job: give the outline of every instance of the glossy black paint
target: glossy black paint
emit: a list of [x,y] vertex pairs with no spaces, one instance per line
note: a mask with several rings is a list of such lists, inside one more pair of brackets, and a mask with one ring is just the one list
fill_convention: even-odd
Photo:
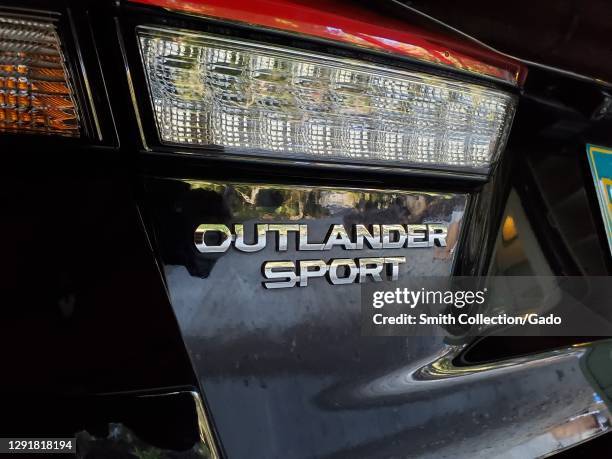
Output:
[[[517,409],[510,404],[503,408],[498,401],[492,414],[482,396],[495,384],[503,392],[522,380],[534,389],[529,398],[514,399],[521,406],[543,403],[537,393],[578,400],[580,381],[572,380],[570,392],[536,374],[507,375],[502,379],[493,374],[468,389],[459,382],[449,385],[455,393],[469,392],[468,400],[459,397],[446,405],[429,404],[426,414],[414,414],[415,406],[450,395],[434,383],[432,390],[404,390],[391,396],[383,389],[395,381],[397,372],[410,372],[411,364],[443,350],[445,343],[430,339],[358,338],[358,312],[347,291],[317,283],[316,302],[307,301],[308,292],[267,292],[258,285],[259,272],[238,256],[227,258],[221,265],[216,255],[213,278],[208,264],[204,274],[197,269],[199,256],[187,241],[197,222],[239,222],[230,210],[231,193],[212,192],[208,197],[201,187],[191,188],[183,180],[148,178],[146,182],[149,214],[153,215],[153,228],[158,239],[172,300],[203,390],[208,400],[224,447],[230,457],[278,457],[292,457],[333,455],[358,457],[378,453],[399,454],[408,449],[419,454],[443,454],[455,440],[455,455],[469,454],[472,443],[456,440],[468,438],[470,428],[479,431],[479,424],[460,410],[494,418],[487,425],[490,437],[514,438],[518,425],[537,431],[542,427],[529,409],[509,424],[493,414]],[[566,136],[559,140],[547,135],[551,125],[528,119],[540,115],[542,101],[526,99],[526,108],[519,108],[520,137],[515,130],[506,156],[492,181],[477,191],[466,220],[468,228],[455,273],[487,274],[498,242],[498,229],[511,192],[517,193],[546,255],[550,271],[530,271],[532,275],[577,273],[557,264],[555,254],[564,253],[577,264],[582,260],[590,261],[582,272],[607,275],[605,241],[597,236],[598,209],[588,205],[588,177],[580,167],[586,154],[581,136]],[[578,190],[579,199],[569,202],[569,210],[584,212],[577,229],[591,236],[585,245],[564,248],[562,235],[571,219],[554,226],[554,220],[536,218],[544,212],[564,216],[558,209],[540,207],[548,203],[526,193],[527,184],[537,183],[545,192],[556,186],[555,196],[562,200],[567,194],[558,189]],[[584,336],[568,339],[525,339],[516,348],[504,349],[509,343],[494,337],[474,343],[466,357],[457,356],[457,363],[468,366],[483,361],[495,361],[584,341]],[[562,182],[537,171],[536,165],[546,160],[561,164],[572,159],[577,166],[568,169]],[[280,192],[289,184],[319,183],[319,187],[335,182],[321,175],[310,183],[307,176],[288,178],[275,188]],[[584,135],[605,142],[605,125],[585,123],[591,127]],[[380,384],[382,389],[370,397],[355,396],[356,386],[375,387]],[[554,403],[541,405],[550,420],[561,416]],[[211,176],[204,170],[190,175],[192,184]],[[284,302],[290,320],[276,311],[277,301]],[[263,185],[275,175],[269,172],[256,178]],[[314,308],[318,313],[300,318],[298,312]],[[453,440],[445,435],[460,423],[465,430],[454,430]],[[424,430],[414,428],[419,418],[429,426]],[[566,119],[551,119],[553,134],[556,125]],[[402,185],[424,185],[407,179]],[[373,433],[369,424],[375,419],[377,428]],[[391,181],[385,185],[389,190],[398,184]],[[477,443],[491,446],[486,437]],[[593,253],[592,244],[603,249]],[[266,212],[252,207],[251,213]],[[207,281],[219,289],[211,291]],[[264,412],[266,422],[257,421]],[[573,371],[569,366],[557,371]]]
[[96,172],[82,173],[87,164],[80,150],[74,153],[64,148],[61,159],[53,159],[52,169],[9,167],[3,170],[0,190],[3,218],[1,229],[4,318],[0,334],[2,358],[13,375],[3,381],[5,388],[27,392],[91,393],[189,384],[193,382],[155,259],[144,230],[129,181],[122,171],[114,170],[104,161],[98,161]]
[[[100,124],[101,140],[93,127],[86,128],[81,140],[5,135],[0,138],[4,305],[7,305],[0,335],[2,359],[10,369],[1,382],[9,412],[18,413],[33,392],[46,400],[61,395],[203,386],[220,439],[230,457],[282,457],[330,454],[368,456],[384,450],[387,455],[403,455],[416,438],[428,444],[441,440],[450,445],[457,437],[467,437],[482,427],[464,419],[465,425],[453,433],[454,425],[443,420],[455,405],[467,406],[459,389],[481,401],[475,411],[483,416],[495,402],[500,413],[507,405],[485,395],[500,383],[509,392],[521,381],[519,375],[495,378],[484,386],[454,386],[458,395],[442,397],[442,391],[427,392],[421,401],[410,395],[375,398],[349,410],[336,406],[334,394],[347,393],[356,382],[392,375],[394,370],[410,363],[409,358],[428,357],[445,343],[394,339],[372,342],[358,339],[354,346],[345,341],[354,336],[354,322],[341,320],[325,330],[322,320],[333,320],[332,316],[305,317],[276,342],[270,326],[251,327],[244,340],[212,340],[201,346],[205,365],[189,359],[166,290],[173,283],[160,270],[166,252],[184,250],[186,233],[158,240],[161,230],[176,223],[159,212],[174,196],[159,183],[180,183],[178,179],[469,193],[472,196],[455,268],[455,274],[485,274],[490,269],[510,194],[517,193],[550,270],[556,274],[612,274],[603,228],[586,159],[585,142],[612,145],[609,115],[597,115],[604,99],[601,88],[539,69],[531,69],[503,160],[487,184],[448,178],[320,169],[305,166],[267,165],[226,161],[222,158],[179,157],[157,143],[130,28],[137,15],[172,24],[211,27],[209,24],[142,8],[126,8],[113,2],[64,2],[53,6],[64,12],[63,33],[68,36],[68,56],[75,72],[80,66],[77,45],[86,68],[94,107],[82,88],[78,99],[88,113],[95,112]],[[529,339],[519,349],[507,349],[507,343],[488,337],[485,354],[473,354],[463,365],[527,354],[572,343]],[[562,403],[577,397],[580,379],[573,379],[576,390],[555,392],[554,380],[533,376],[540,394],[551,391]],[[498,421],[488,426],[491,432],[511,433],[521,429],[521,421]],[[253,315],[266,306],[261,293],[242,297],[239,306],[252,305]],[[138,95],[140,125],[130,95],[125,63],[128,62]],[[143,409],[135,406],[113,416],[136,424],[130,417]],[[194,212],[210,214],[210,201],[194,200]],[[35,433],[26,421],[10,432]],[[534,393],[524,390],[516,397],[529,405]],[[167,440],[162,431],[148,437],[153,444]],[[20,2],[19,6],[46,7],[47,1]],[[279,40],[285,37],[259,33],[258,37]],[[477,438],[476,446],[486,443],[486,436]],[[78,416],[68,409],[63,416]],[[321,45],[302,42],[301,47]]]

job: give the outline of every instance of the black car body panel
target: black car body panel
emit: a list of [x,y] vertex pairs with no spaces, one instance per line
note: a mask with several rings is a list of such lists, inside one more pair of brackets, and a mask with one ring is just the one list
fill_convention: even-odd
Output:
[[[433,248],[401,268],[401,274],[610,276],[612,268],[606,237],[585,152],[586,143],[612,146],[612,108],[606,84],[534,65],[522,90],[509,143],[488,179],[268,162],[229,160],[218,154],[201,157],[158,142],[133,29],[141,21],[285,41],[287,36],[119,2],[2,2],[7,8],[56,9],[60,13],[67,58],[77,77],[78,101],[84,117],[81,139],[60,139],[12,134],[0,134],[2,223],[4,319],[0,331],[2,361],[6,363],[2,399],[7,413],[0,422],[2,436],[71,435],[82,430],[106,438],[108,423],[123,423],[148,444],[171,450],[189,450],[194,442],[209,443],[210,449],[198,453],[234,457],[467,457],[512,454],[545,455],[608,431],[610,416],[599,395],[608,392],[601,376],[611,370],[597,358],[608,352],[610,343],[597,337],[525,338],[519,342],[493,337],[451,341],[436,337],[372,337],[360,335],[359,284],[333,286],[325,279],[313,279],[309,286],[266,291],[260,266],[267,260],[300,260],[295,251],[279,252],[271,245],[257,255],[229,251],[215,256],[199,254],[192,241],[196,226],[205,223],[253,225],[264,222],[308,225],[314,240],[322,240],[331,225],[451,222],[453,211],[463,211],[459,241],[454,257],[435,259]],[[508,214],[520,222],[519,243],[511,248],[501,242],[502,225]],[[410,214],[405,198],[426,200],[430,213]],[[473,25],[469,33],[478,36],[479,27],[465,12],[453,26]],[[344,54],[386,63],[390,58],[343,50]],[[326,45],[294,37],[295,46],[318,49]],[[307,254],[326,260],[343,255],[333,251]],[[518,36],[510,51],[519,55],[525,47]],[[594,58],[610,62],[604,48]],[[40,415],[39,407],[56,412],[57,416]],[[553,436],[556,445],[535,442]],[[168,404],[148,396],[167,395]],[[545,58],[537,48],[529,59]],[[373,249],[358,256],[382,256]],[[587,66],[569,69],[592,74]],[[546,66],[566,63],[560,57]],[[390,3],[380,10],[398,11]],[[180,417],[182,428],[172,428]]]

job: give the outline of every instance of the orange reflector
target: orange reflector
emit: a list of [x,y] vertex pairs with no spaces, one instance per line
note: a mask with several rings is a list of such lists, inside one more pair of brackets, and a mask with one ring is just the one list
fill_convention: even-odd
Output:
[[516,227],[515,222],[512,216],[507,216],[503,223],[502,230],[502,237],[504,242],[509,242],[513,240],[518,236],[518,232]]
[[78,137],[79,133],[78,115],[55,24],[50,20],[8,15],[0,15],[0,131],[13,132],[55,134]]

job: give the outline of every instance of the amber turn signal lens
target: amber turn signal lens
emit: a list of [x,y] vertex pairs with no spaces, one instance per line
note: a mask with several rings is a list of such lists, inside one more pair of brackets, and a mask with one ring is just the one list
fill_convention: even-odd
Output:
[[39,133],[78,137],[79,133],[78,115],[55,23],[50,20],[9,15],[0,15],[0,131],[9,132]]

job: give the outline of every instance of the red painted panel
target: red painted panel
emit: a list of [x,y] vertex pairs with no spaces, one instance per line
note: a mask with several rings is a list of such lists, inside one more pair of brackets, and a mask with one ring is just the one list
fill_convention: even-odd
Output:
[[521,86],[526,76],[526,68],[519,63],[477,45],[462,43],[415,28],[403,22],[344,3],[335,5],[328,1],[314,0],[304,4],[297,0],[129,0],[134,2],[192,14],[240,22],[327,39],[412,58],[414,59],[499,79]]

